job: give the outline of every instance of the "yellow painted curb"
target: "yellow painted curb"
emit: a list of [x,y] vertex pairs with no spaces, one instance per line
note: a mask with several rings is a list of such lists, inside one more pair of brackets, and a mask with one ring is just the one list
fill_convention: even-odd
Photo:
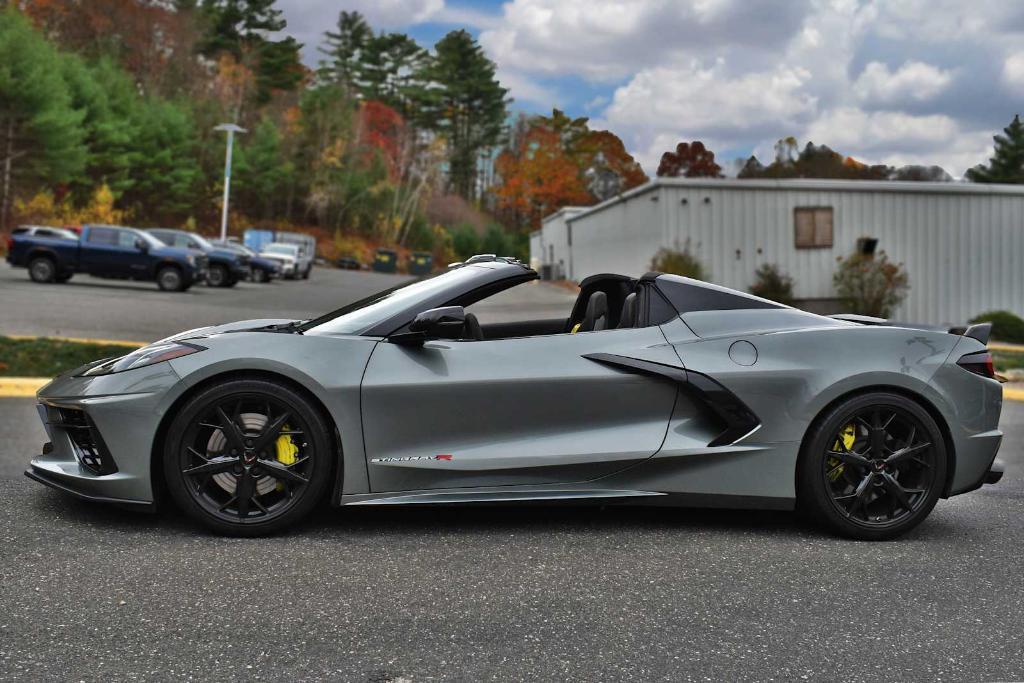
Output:
[[47,378],[20,377],[0,377],[0,397],[34,397],[40,388],[51,380]]
[[1009,388],[1003,387],[1003,396],[1004,400],[1020,401],[1024,401],[1024,389],[1019,389]]
[[45,339],[75,343],[120,346],[138,348],[146,345],[150,342],[143,342],[119,340],[96,339],[88,338],[35,336],[29,335],[0,335],[13,340],[28,340]]
[[987,345],[990,350],[1019,353],[1024,353],[1024,345],[1000,343],[1001,342],[989,342]]

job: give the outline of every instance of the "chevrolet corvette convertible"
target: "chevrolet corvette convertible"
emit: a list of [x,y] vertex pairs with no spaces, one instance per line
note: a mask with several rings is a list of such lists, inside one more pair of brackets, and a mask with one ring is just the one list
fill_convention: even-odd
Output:
[[39,391],[39,412],[50,438],[25,473],[32,479],[82,498],[145,509],[168,503],[221,534],[259,535],[293,526],[325,498],[337,506],[468,504],[562,501],[798,510],[806,517],[845,537],[892,539],[920,523],[940,500],[999,480],[1001,387],[993,372],[986,325],[948,330],[923,329],[870,318],[821,316],[703,282],[654,272],[635,278],[603,273],[582,280],[576,304],[560,319],[481,323],[477,304],[510,288],[536,286],[537,273],[514,259],[484,255],[309,320],[257,320],[190,330],[117,358],[99,360],[55,379]]

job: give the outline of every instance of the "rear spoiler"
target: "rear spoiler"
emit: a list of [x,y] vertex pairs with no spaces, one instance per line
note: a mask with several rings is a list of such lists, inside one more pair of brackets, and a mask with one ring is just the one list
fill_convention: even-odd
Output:
[[954,326],[947,329],[940,326],[925,325],[892,321],[882,318],[853,314],[835,314],[826,317],[842,321],[872,326],[889,326],[936,331],[946,331],[950,334],[969,337],[987,345],[991,334],[992,324],[987,322],[969,325]]
[[958,326],[952,327],[947,331],[951,334],[973,338],[987,346],[991,333],[992,323],[987,322],[963,326]]

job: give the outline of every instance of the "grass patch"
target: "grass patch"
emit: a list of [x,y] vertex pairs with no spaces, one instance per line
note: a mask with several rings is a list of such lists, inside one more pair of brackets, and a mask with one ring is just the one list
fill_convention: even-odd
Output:
[[992,351],[993,361],[995,367],[998,372],[1004,372],[1009,370],[1024,369],[1024,353],[1020,353],[1004,351]]
[[52,377],[98,359],[125,355],[132,350],[131,346],[74,342],[48,338],[16,339],[0,336],[0,377]]

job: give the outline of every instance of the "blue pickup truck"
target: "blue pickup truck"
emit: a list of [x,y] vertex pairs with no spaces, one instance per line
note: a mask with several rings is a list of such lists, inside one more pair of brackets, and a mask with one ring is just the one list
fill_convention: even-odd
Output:
[[204,255],[193,254],[186,250],[169,247],[144,231],[121,226],[85,225],[78,240],[66,235],[51,236],[34,231],[20,232],[16,229],[8,241],[7,261],[14,267],[27,267],[32,281],[40,283],[67,282],[76,272],[102,278],[155,281],[162,291],[185,291],[195,283],[205,279],[208,262]]

